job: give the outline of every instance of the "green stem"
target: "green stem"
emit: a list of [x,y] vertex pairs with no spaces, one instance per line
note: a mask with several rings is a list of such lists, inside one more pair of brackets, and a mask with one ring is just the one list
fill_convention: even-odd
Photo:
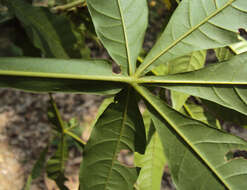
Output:
[[87,143],[80,138],[74,134],[67,130],[65,130],[64,133],[68,135],[74,139],[78,142],[83,145],[87,145],[85,144]]
[[51,93],[49,93],[50,99],[51,104],[54,110],[59,123],[59,127],[61,128],[62,133],[64,133],[65,129],[64,123],[62,119],[58,109],[56,103],[53,98]]
[[69,10],[73,8],[82,6],[86,6],[86,4],[85,0],[79,0],[63,5],[57,6],[51,9],[52,11],[56,13],[57,12],[59,12]]
[[49,93],[51,104],[55,112],[57,118],[59,122],[60,127],[62,131],[61,137],[62,137],[61,143],[64,139],[62,138],[64,138],[64,134],[66,134],[70,136],[77,141],[83,145],[84,145],[87,143],[81,139],[74,134],[69,131],[69,130],[73,128],[65,129],[65,128],[64,124],[58,109],[56,105],[56,103],[53,98],[51,93]]

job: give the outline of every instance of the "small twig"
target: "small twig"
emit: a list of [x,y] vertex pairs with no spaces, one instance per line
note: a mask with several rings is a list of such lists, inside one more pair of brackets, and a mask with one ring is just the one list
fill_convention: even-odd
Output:
[[74,134],[67,130],[63,131],[65,132],[65,134],[69,135],[71,137],[81,144],[83,145],[87,145],[85,144],[87,143],[80,138]]
[[64,133],[65,128],[64,123],[61,116],[56,104],[56,103],[53,98],[51,93],[49,93],[49,94],[51,105],[56,115],[55,116],[57,119],[59,123],[59,127],[61,128],[61,132]]
[[62,137],[65,133],[66,134],[70,136],[78,142],[82,144],[83,145],[84,145],[87,143],[81,139],[71,132],[69,130],[72,128],[68,128],[66,129],[64,125],[64,121],[62,119],[59,111],[57,107],[56,103],[53,98],[51,93],[49,93],[50,101],[53,108],[55,112],[56,116],[56,117],[58,120],[60,127],[62,131]]
[[87,5],[86,4],[85,0],[77,0],[79,1],[75,1],[64,5],[57,6],[52,8],[51,11],[55,13],[69,10],[73,8],[79,7],[83,7]]

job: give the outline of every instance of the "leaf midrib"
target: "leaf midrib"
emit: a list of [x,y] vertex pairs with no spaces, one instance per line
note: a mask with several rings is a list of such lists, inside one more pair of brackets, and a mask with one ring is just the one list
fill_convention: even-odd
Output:
[[219,9],[218,10],[216,6],[216,11],[207,17],[199,23],[193,27],[168,46],[168,47],[163,50],[150,61],[145,64],[146,65],[141,65],[137,70],[135,74],[136,77],[140,76],[144,70],[150,66],[152,64],[164,54],[179,43],[181,41],[197,29],[204,24],[213,17],[215,16],[223,10],[232,4],[235,0],[229,0],[226,4]]
[[127,34],[126,30],[127,31],[124,18],[123,16],[123,12],[121,8],[121,5],[120,0],[117,0],[117,2],[118,6],[121,19],[122,27],[124,35],[125,42],[126,54],[128,62],[129,74],[131,77],[134,73],[131,63],[130,57],[130,53],[128,43],[128,38]]
[[127,92],[126,99],[123,115],[123,116],[122,120],[120,133],[116,146],[112,159],[111,159],[112,161],[109,173],[108,174],[105,185],[104,190],[106,190],[108,186],[109,182],[109,180],[110,180],[114,165],[115,165],[115,161],[117,160],[117,156],[120,143],[121,143],[121,139],[123,135],[124,127],[125,129],[125,124],[127,117],[128,108],[130,95],[130,89],[129,87]]
[[182,85],[180,84],[191,85],[240,85],[247,85],[247,81],[206,81],[199,80],[195,81],[189,80],[184,80],[162,79],[157,79],[150,77],[146,77],[138,78],[126,76],[119,76],[116,74],[111,76],[107,75],[87,75],[58,73],[36,72],[21,71],[9,70],[0,70],[0,76],[4,76],[25,77],[42,78],[59,79],[84,80],[101,81],[116,82],[120,82],[130,84],[151,84],[162,85],[177,84]]
[[198,152],[196,147],[194,147],[194,145],[190,143],[188,139],[179,131],[174,123],[161,111],[160,112],[159,106],[155,105],[155,103],[153,103],[152,99],[150,99],[144,90],[143,87],[136,85],[133,86],[139,94],[151,104],[151,105],[162,117],[164,119],[169,123],[176,132],[192,149],[202,160],[210,169],[224,185],[226,187],[229,189],[231,188],[228,185],[228,184],[220,175],[211,165],[200,153],[201,152]]

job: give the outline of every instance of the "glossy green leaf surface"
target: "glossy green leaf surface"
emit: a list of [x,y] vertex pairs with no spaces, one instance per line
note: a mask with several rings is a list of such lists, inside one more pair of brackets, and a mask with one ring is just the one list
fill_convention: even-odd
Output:
[[93,129],[90,139],[85,147],[84,154],[84,158],[81,167],[80,174],[81,190],[113,190],[117,189],[122,190],[133,190],[133,186],[137,178],[137,172],[136,168],[127,166],[118,161],[118,156],[122,150],[127,150],[133,153],[134,152],[144,153],[146,141],[145,131],[140,113],[139,112],[135,98],[131,92],[133,91],[126,90],[121,93],[116,101],[108,106],[108,107],[100,117]]
[[243,53],[245,54],[238,55],[226,62],[206,67],[198,71],[180,74],[172,75],[161,77],[143,77],[152,83],[156,83],[161,86],[174,90],[203,98],[212,101],[221,105],[235,110],[243,114],[247,115],[247,80],[246,76],[247,72],[247,53]]
[[187,117],[174,110],[157,97],[153,95],[145,88],[136,86],[135,88],[145,99],[151,112],[155,127],[160,136],[168,163],[173,177],[173,180],[178,189],[188,190],[195,189],[207,190],[212,189],[222,190],[227,189],[236,190],[245,189],[247,182],[247,160],[241,157],[229,158],[228,155],[232,152],[239,150],[246,151],[247,149],[247,142],[239,138],[216,129],[212,128],[207,125]]
[[[140,190],[154,190],[159,189],[161,188],[161,184],[165,162],[165,158],[163,149],[160,138],[157,132],[155,131],[151,136],[151,138],[147,146],[145,153],[139,162],[141,163],[142,167],[137,180],[136,185],[137,189]],[[152,123],[151,127],[154,127]]]
[[247,2],[244,0],[183,0],[179,5],[165,30],[156,44],[146,57],[143,64],[137,69],[137,76],[150,71],[154,65],[161,64],[180,56],[185,55],[191,52],[206,49],[226,46],[238,41],[237,34],[239,28],[247,29]]
[[[16,88],[18,89],[35,92],[67,92],[103,94],[113,94],[119,92],[123,85],[117,81],[123,79],[121,75],[117,75],[112,72],[112,68],[110,63],[106,61],[102,60],[67,60],[53,59],[19,58],[0,58],[0,87]],[[103,80],[100,84],[99,80]]]
[[120,66],[123,74],[129,73],[130,75],[134,74],[135,70],[135,66],[137,58],[142,46],[144,35],[147,25],[147,15],[148,13],[146,0],[109,0],[105,1],[99,0],[87,0],[87,4],[93,20],[97,35],[100,39],[108,51],[111,56]]
[[81,55],[80,51],[75,49],[76,44],[78,39],[77,39],[69,21],[65,16],[59,15],[55,15],[50,12],[48,8],[42,7],[34,7],[25,0],[19,1],[21,0],[3,0],[9,8],[22,23],[25,27],[25,29],[36,48],[40,48],[46,57],[67,58],[71,57],[80,59]]

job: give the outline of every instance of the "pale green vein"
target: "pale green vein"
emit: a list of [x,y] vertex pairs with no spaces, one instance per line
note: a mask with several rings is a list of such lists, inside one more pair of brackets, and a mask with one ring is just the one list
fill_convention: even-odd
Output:
[[202,160],[218,178],[224,185],[226,187],[229,189],[231,189],[230,188],[227,182],[216,170],[209,162],[208,160],[204,159],[204,158],[193,143],[190,143],[190,142],[183,133],[179,130],[174,122],[168,117],[166,115],[160,108],[158,104],[155,103],[152,99],[149,94],[148,95],[146,91],[144,88],[137,85],[133,85],[133,86],[142,97],[158,112],[162,118],[166,120],[169,124],[176,132],[185,142],[187,144],[192,148],[192,150],[196,152],[196,153]]
[[69,74],[51,73],[37,72],[33,72],[17,71],[13,71],[7,70],[9,71],[1,70],[0,71],[0,75],[3,76],[8,76],[25,77],[42,78],[67,79],[87,80],[98,81],[107,81],[120,82],[124,82],[128,83],[132,81],[132,78],[123,76],[119,76],[115,75],[111,76],[101,75],[87,75]]
[[189,30],[172,43],[166,48],[163,50],[156,56],[150,61],[146,64],[145,65],[141,65],[137,70],[135,76],[137,77],[141,75],[143,71],[156,61],[160,57],[168,51],[175,46],[181,41],[184,39],[193,32],[204,24],[208,22],[208,21],[219,13],[226,8],[232,4],[235,0],[229,0],[226,4],[219,9],[218,9],[213,13],[204,19],[199,23],[195,26]]
[[118,6],[121,18],[122,25],[125,41],[125,46],[127,54],[128,62],[129,70],[129,74],[131,77],[134,73],[134,70],[133,70],[130,58],[130,53],[128,44],[128,40],[127,31],[124,18],[123,15],[123,13],[121,7],[120,0],[118,0]]
[[127,120],[128,107],[130,95],[130,90],[129,88],[126,96],[126,100],[124,109],[122,122],[121,125],[121,129],[120,133],[116,146],[112,159],[111,167],[107,177],[104,190],[106,190],[112,173],[115,162],[117,158],[118,150],[118,148],[121,142],[121,138],[122,138],[125,126],[126,118]]

